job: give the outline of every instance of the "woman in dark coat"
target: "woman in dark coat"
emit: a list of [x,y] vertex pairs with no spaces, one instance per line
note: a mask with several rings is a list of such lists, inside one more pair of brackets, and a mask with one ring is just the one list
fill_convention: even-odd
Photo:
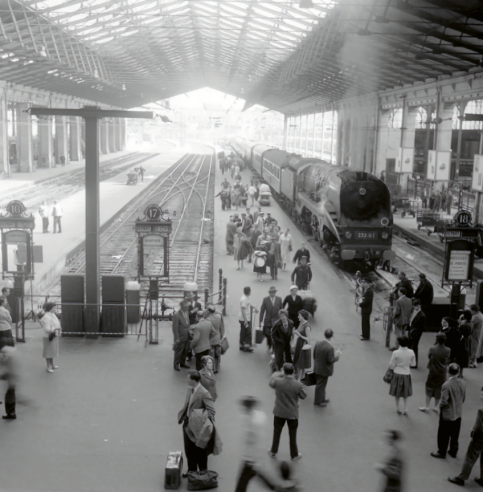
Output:
[[471,311],[465,310],[460,316],[458,321],[459,323],[459,330],[461,334],[461,338],[460,343],[461,346],[456,357],[456,362],[460,367],[460,373],[458,377],[463,378],[463,369],[469,367],[469,359],[471,351],[471,337],[473,329],[471,321],[472,316]]
[[276,370],[281,372],[284,362],[292,363],[291,350],[291,346],[290,344],[293,333],[294,324],[288,317],[288,312],[283,309],[279,311],[279,320],[272,326],[271,333],[273,353],[274,353]]
[[283,302],[283,308],[288,311],[288,315],[289,319],[293,322],[294,326],[297,328],[299,324],[298,314],[304,307],[302,298],[298,294],[297,296],[298,288],[296,285],[292,285],[290,289],[290,295],[286,296]]
[[464,345],[462,343],[462,335],[459,329],[455,320],[445,316],[442,320],[442,328],[441,332],[446,335],[446,340],[445,345],[451,350],[450,359],[449,363],[456,362],[457,359],[461,358],[461,353],[464,349]]

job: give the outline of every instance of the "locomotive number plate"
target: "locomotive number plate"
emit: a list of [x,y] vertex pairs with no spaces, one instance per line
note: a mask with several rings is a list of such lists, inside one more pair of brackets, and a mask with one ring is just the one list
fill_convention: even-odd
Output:
[[356,232],[355,234],[355,238],[358,239],[376,239],[377,237],[377,232]]

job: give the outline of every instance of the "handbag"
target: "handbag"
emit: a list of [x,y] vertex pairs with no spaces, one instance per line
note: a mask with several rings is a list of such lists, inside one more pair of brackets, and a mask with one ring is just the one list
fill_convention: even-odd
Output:
[[224,354],[225,354],[229,347],[229,343],[227,338],[225,337],[224,336],[220,343],[221,351],[222,356]]
[[53,340],[56,336],[55,331],[51,332],[49,334],[49,341],[53,341]]
[[302,381],[302,383],[306,386],[314,386],[316,383],[316,376],[314,372],[308,372],[305,375],[305,377]]
[[188,490],[205,490],[219,487],[217,479],[218,475],[215,471],[207,470],[202,474],[198,472],[188,472]]
[[384,382],[385,382],[389,384],[392,382],[393,376],[394,374],[393,369],[388,368],[383,378]]

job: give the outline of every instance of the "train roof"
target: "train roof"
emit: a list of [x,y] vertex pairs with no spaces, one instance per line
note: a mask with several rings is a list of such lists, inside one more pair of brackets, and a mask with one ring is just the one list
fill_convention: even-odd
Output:
[[264,159],[269,160],[273,164],[277,165],[281,168],[288,167],[289,163],[288,159],[289,155],[286,151],[274,148],[267,151],[264,155]]
[[253,145],[252,148],[253,151],[258,153],[259,154],[263,154],[265,151],[274,149],[275,148],[271,145],[263,144],[258,143]]
[[331,165],[328,163],[318,158],[313,157],[309,158],[305,158],[301,156],[297,155],[289,155],[289,167],[296,172],[301,168],[306,166],[308,164],[312,163],[316,164],[320,164]]

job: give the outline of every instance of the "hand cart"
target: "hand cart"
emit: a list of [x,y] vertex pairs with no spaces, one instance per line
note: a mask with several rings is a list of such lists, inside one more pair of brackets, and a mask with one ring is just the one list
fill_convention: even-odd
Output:
[[[423,227],[425,228],[429,237],[433,232],[437,232],[437,227],[440,222],[442,218],[442,214],[433,212],[431,209],[423,209],[417,211],[417,216],[416,216],[418,231]],[[430,227],[434,228],[431,231]]]
[[406,215],[410,215],[414,218],[416,216],[418,205],[418,200],[411,199],[407,197],[394,197],[393,206],[393,213],[398,212],[398,208],[402,209],[401,212],[401,216],[403,219]]

